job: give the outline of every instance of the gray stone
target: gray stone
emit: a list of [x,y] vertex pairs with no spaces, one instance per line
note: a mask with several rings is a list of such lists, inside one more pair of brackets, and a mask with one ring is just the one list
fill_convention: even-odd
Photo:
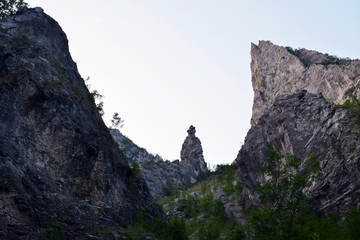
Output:
[[272,106],[277,96],[284,94],[293,94],[304,89],[311,93],[317,94],[321,92],[326,99],[337,104],[342,103],[347,99],[356,98],[360,98],[360,90],[359,86],[360,78],[360,60],[341,59],[314,51],[304,49],[296,50],[275,45],[268,41],[260,41],[258,45],[252,44],[251,49],[251,60],[252,82],[254,93],[253,111],[252,115],[251,124],[255,125],[260,117],[268,108]]
[[262,171],[262,166],[271,148],[276,148],[285,153],[295,155],[303,162],[315,154],[320,163],[322,177],[316,182],[308,183],[307,192],[311,193],[311,205],[317,211],[323,214],[330,214],[331,212],[344,213],[349,204],[357,205],[360,201],[360,183],[358,179],[360,172],[359,163],[360,147],[357,143],[360,138],[360,128],[351,119],[347,110],[341,109],[325,100],[322,96],[301,91],[292,95],[283,95],[276,98],[273,105],[259,118],[257,124],[251,127],[248,133],[244,144],[237,157],[236,161],[239,166],[239,175],[244,188],[244,205],[248,208],[259,205],[258,196],[256,190],[259,185],[265,181]]
[[202,154],[202,149],[200,140],[195,135],[195,127],[190,126],[187,136],[182,146],[181,155],[181,161],[177,160],[171,161],[162,159],[159,155],[153,155],[149,153],[144,149],[138,146],[116,129],[112,129],[111,132],[120,149],[124,152],[127,157],[133,161],[139,164],[140,168],[151,194],[155,198],[160,198],[185,188],[197,182],[203,178],[208,171],[205,161]]
[[38,239],[40,233],[51,233],[50,224],[55,221],[59,223],[64,232],[63,239],[87,239],[87,236],[97,236],[93,239],[102,239],[101,232],[115,228],[126,227],[134,223],[136,213],[141,207],[149,217],[161,216],[161,211],[152,205],[151,197],[144,181],[136,176],[128,165],[127,159],[116,145],[97,111],[93,100],[70,55],[66,36],[56,21],[37,9],[23,9],[19,14],[0,21],[0,189],[0,239]]

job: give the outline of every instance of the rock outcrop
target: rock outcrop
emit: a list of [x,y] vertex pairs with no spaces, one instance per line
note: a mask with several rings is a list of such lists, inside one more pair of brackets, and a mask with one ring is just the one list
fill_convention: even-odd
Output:
[[150,218],[162,213],[152,205],[151,197],[144,181],[136,176],[128,165],[127,159],[113,140],[96,109],[93,98],[87,89],[69,52],[67,37],[55,20],[45,14],[41,8],[22,9],[19,13],[0,22],[0,151],[0,239],[37,239],[41,236],[60,239],[101,239],[105,233],[115,238],[117,228],[130,226],[135,220],[136,212],[141,208]]
[[181,152],[181,161],[178,160],[172,161],[162,159],[159,155],[153,155],[149,153],[144,149],[139,147],[125,136],[121,134],[119,130],[115,129],[110,130],[112,134],[119,147],[132,162],[139,165],[142,174],[146,182],[151,194],[155,198],[160,198],[172,194],[178,190],[183,189],[201,180],[208,171],[204,158],[200,140],[195,135],[195,127],[190,126],[187,136],[183,144]]
[[350,204],[357,206],[360,202],[360,184],[358,180],[360,173],[359,156],[360,127],[350,115],[348,110],[342,109],[336,104],[351,98],[358,98],[358,82],[360,78],[360,60],[342,60],[319,53],[303,49],[297,50],[295,56],[292,49],[276,46],[269,42],[260,42],[258,46],[252,45],[252,78],[255,95],[254,100],[252,126],[238,155],[236,161],[240,169],[239,175],[244,187],[244,203],[247,208],[258,205],[257,187],[266,180],[262,172],[263,163],[267,159],[270,148],[276,148],[287,154],[294,154],[303,162],[315,154],[320,164],[322,177],[317,181],[309,183],[307,190],[312,193],[311,204],[316,211],[322,214],[328,214],[332,212],[343,213]]
[[[188,171],[191,171],[191,175],[192,175],[198,178],[199,174],[207,172],[207,166],[203,156],[203,152],[200,139],[195,136],[196,130],[194,129],[196,128],[191,125],[187,131],[188,135],[185,140],[182,146],[181,153],[181,163],[185,166],[189,166]],[[191,181],[194,182],[195,179]]]
[[293,94],[302,90],[306,90],[310,93],[322,93],[324,98],[337,104],[342,103],[347,99],[356,98],[360,98],[360,91],[359,87],[360,75],[360,60],[352,60],[340,59],[330,55],[304,49],[295,50],[288,47],[283,47],[275,45],[268,41],[260,41],[258,45],[252,44],[251,49],[252,62],[251,60],[252,82],[254,93],[253,111],[251,122],[252,126],[256,124],[261,116],[268,108],[272,106],[277,96],[284,94]]

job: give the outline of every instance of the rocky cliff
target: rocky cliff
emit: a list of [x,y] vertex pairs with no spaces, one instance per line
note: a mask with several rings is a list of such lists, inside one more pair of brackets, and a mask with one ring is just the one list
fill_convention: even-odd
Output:
[[56,21],[44,13],[42,9],[22,9],[19,13],[0,22],[0,190],[0,239],[37,239],[41,236],[60,239],[101,239],[106,232],[112,239],[117,234],[115,230],[133,224],[138,209],[143,209],[149,217],[160,214],[157,208],[153,208],[148,190],[144,181],[136,176],[128,165],[127,159],[113,140],[96,109],[93,98],[88,91],[70,55],[66,36]]
[[190,126],[187,136],[182,146],[181,153],[181,161],[177,160],[174,161],[164,160],[158,155],[153,155],[149,153],[144,149],[139,147],[116,129],[111,130],[111,134],[112,134],[119,147],[132,162],[139,165],[142,174],[146,182],[152,196],[156,198],[160,198],[172,194],[178,190],[186,187],[202,179],[208,171],[203,155],[203,152],[200,140],[195,135],[195,127]]
[[358,83],[360,79],[360,61],[340,59],[316,52],[303,49],[297,50],[276,46],[269,42],[260,42],[258,46],[252,44],[252,61],[251,65],[253,77],[254,99],[252,126],[247,135],[244,144],[237,157],[236,161],[240,169],[239,175],[244,187],[244,203],[247,208],[258,204],[258,196],[255,189],[266,180],[262,172],[262,165],[267,158],[270,148],[276,148],[285,153],[293,154],[304,161],[314,154],[319,159],[322,177],[317,181],[309,183],[307,191],[312,193],[311,203],[313,208],[324,215],[333,212],[344,212],[348,205],[356,205],[360,203],[360,184],[358,180],[360,173],[359,156],[360,127],[348,111],[339,107],[336,103],[342,103],[345,99],[358,98]]
[[338,104],[352,98],[360,98],[360,91],[359,87],[360,75],[360,60],[341,59],[330,55],[304,49],[299,49],[295,50],[289,47],[283,47],[275,45],[268,41],[260,41],[258,45],[252,44],[251,49],[251,60],[252,82],[254,93],[253,111],[251,123],[255,125],[260,117],[268,108],[272,106],[277,96],[283,94],[292,94],[302,90],[306,90],[310,93],[322,93],[325,99]]

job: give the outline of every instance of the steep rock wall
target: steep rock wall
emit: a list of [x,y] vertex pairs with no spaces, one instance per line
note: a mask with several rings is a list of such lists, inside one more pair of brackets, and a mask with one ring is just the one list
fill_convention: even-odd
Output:
[[258,45],[252,44],[251,49],[251,62],[252,82],[254,93],[253,110],[251,124],[255,125],[260,117],[274,102],[277,96],[283,94],[292,94],[305,89],[309,92],[314,94],[321,93],[328,100],[338,104],[355,97],[360,99],[360,91],[359,87],[360,75],[360,60],[341,59],[314,51],[304,49],[294,50],[288,47],[283,47],[275,45],[269,41],[260,41]]
[[359,155],[360,127],[348,111],[336,105],[348,99],[359,98],[360,60],[340,59],[329,55],[303,49],[297,50],[277,46],[267,41],[260,41],[258,46],[252,44],[252,60],[251,64],[254,95],[252,126],[236,159],[239,169],[239,176],[244,186],[244,204],[247,208],[259,205],[257,187],[266,180],[262,172],[263,163],[268,157],[269,149],[276,148],[285,153],[295,155],[303,162],[314,155],[319,159],[322,177],[317,181],[309,183],[307,191],[312,193],[311,204],[314,209],[322,214],[329,214],[333,212],[344,213],[349,205],[358,205],[360,201],[360,185],[357,179],[360,174]]
[[0,239],[37,239],[39,234],[49,234],[49,224],[53,221],[60,222],[64,234],[63,238],[74,239],[88,239],[92,236],[101,238],[100,232],[113,227],[126,227],[134,222],[136,213],[141,207],[151,217],[162,213],[152,205],[151,198],[145,183],[134,175],[124,155],[117,147],[97,111],[92,97],[86,87],[69,52],[67,37],[55,20],[43,13],[41,8],[34,9],[22,9],[19,13],[0,22],[0,198]]
[[258,123],[249,130],[244,145],[240,151],[236,160],[240,169],[240,178],[245,187],[245,202],[247,207],[259,204],[256,188],[265,181],[262,169],[263,162],[267,159],[270,148],[277,148],[286,153],[295,155],[304,162],[313,155],[319,160],[322,174],[320,180],[310,184],[307,190],[313,193],[311,204],[316,210],[325,214],[332,212],[343,212],[349,204],[356,204],[360,202],[360,183],[358,179],[360,172],[359,162],[360,158],[360,127],[351,120],[347,110],[341,109],[326,101],[321,94],[316,95],[302,91],[296,94],[279,96],[274,103],[259,119]]

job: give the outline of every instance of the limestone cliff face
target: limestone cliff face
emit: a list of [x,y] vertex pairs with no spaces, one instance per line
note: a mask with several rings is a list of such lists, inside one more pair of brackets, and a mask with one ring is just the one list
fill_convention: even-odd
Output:
[[138,164],[152,196],[156,198],[161,198],[178,190],[186,187],[202,179],[204,175],[208,172],[205,161],[202,154],[202,149],[200,140],[195,135],[195,129],[192,125],[188,131],[188,135],[183,144],[181,152],[181,161],[178,160],[172,161],[162,159],[159,155],[153,155],[149,153],[144,149],[139,147],[128,138],[115,129],[111,130],[111,134],[112,134],[119,147],[131,161]]
[[359,87],[360,75],[360,60],[349,60],[341,59],[314,51],[304,49],[296,50],[275,45],[268,41],[260,41],[258,45],[252,44],[251,49],[252,62],[251,60],[252,82],[254,93],[253,111],[251,124],[255,125],[260,117],[268,108],[272,106],[277,96],[283,94],[292,94],[302,90],[306,90],[311,93],[322,93],[325,98],[335,103],[342,103],[346,100],[355,97],[360,99],[360,91]]
[[358,97],[358,85],[360,69],[360,62],[351,60],[341,60],[319,53],[303,49],[298,51],[276,46],[269,42],[260,42],[258,46],[252,45],[252,56],[253,86],[255,94],[254,99],[252,126],[246,137],[245,142],[236,159],[240,169],[239,174],[241,181],[244,185],[244,203],[247,208],[259,204],[256,188],[265,181],[262,171],[263,162],[267,159],[270,148],[277,148],[286,153],[295,155],[303,162],[314,154],[320,162],[322,176],[318,181],[309,183],[307,190],[312,193],[311,204],[316,211],[325,214],[333,212],[343,213],[349,204],[356,205],[360,203],[360,184],[358,180],[360,173],[359,161],[360,151],[360,128],[350,116],[348,111],[340,108],[335,104],[350,98]]
[[43,13],[41,8],[23,9],[19,13],[0,22],[0,198],[0,239],[38,239],[39,234],[49,234],[49,224],[53,221],[60,222],[64,233],[63,239],[102,239],[101,234],[109,228],[125,227],[133,223],[137,210],[143,208],[151,217],[161,213],[151,205],[151,198],[145,183],[134,175],[125,156],[117,147],[97,111],[94,102],[77,70],[77,67],[69,54],[67,37],[56,21]]

